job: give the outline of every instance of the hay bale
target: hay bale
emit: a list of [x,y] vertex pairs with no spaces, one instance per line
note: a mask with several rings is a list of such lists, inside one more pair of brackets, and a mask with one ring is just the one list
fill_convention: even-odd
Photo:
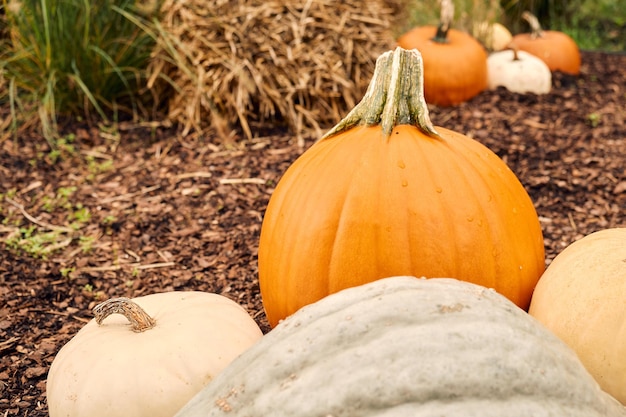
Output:
[[[150,68],[153,82],[163,75],[175,83],[177,90],[169,96],[169,119],[184,126],[184,134],[214,129],[223,137],[235,130],[252,139],[254,131],[283,126],[300,139],[304,133],[320,133],[340,120],[361,98],[373,73],[376,57],[395,46],[392,26],[403,1],[315,0],[268,1],[264,0],[164,0],[161,39]],[[150,83],[152,89],[159,83]]]

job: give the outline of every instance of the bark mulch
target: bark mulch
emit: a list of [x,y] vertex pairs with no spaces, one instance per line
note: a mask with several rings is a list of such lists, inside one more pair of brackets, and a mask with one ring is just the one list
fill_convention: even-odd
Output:
[[[185,142],[166,129],[121,127],[117,132],[78,124],[67,127],[68,143],[57,157],[34,132],[0,144],[0,282],[0,416],[47,416],[45,385],[47,371],[57,351],[92,317],[90,309],[101,300],[115,296],[136,296],[171,290],[199,290],[219,293],[238,301],[255,318],[264,331],[268,331],[259,294],[256,259],[261,220],[272,190],[286,168],[303,151],[290,136],[276,134],[237,144],[215,146],[207,141]],[[513,94],[502,89],[485,93],[455,108],[431,108],[433,124],[456,130],[481,141],[503,158],[523,182],[536,206],[543,227],[548,264],[566,245],[587,234],[608,227],[626,227],[626,56],[584,52],[582,74],[576,78],[555,74],[553,93],[543,96]],[[314,138],[308,138],[305,147],[311,145]]]

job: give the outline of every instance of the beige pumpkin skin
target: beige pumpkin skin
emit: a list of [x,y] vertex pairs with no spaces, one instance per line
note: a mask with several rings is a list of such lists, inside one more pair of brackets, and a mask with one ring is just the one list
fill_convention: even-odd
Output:
[[481,22],[473,27],[473,36],[481,41],[489,51],[500,51],[505,49],[510,43],[513,37],[510,31],[503,24],[496,22],[491,23],[489,22]]
[[540,279],[534,292],[529,312],[533,316],[563,340],[577,353],[581,360],[603,389],[626,405],[626,228],[611,228],[592,233],[572,243],[556,256]]
[[156,326],[140,333],[133,332],[126,317],[117,314],[106,318],[100,326],[92,319],[59,351],[52,364],[47,378],[47,397],[50,417],[170,417],[209,381],[225,368],[232,360],[257,341],[262,335],[261,330],[243,308],[228,298],[215,294],[200,292],[166,292],[132,299],[156,321]]
[[491,35],[492,41],[491,46],[494,51],[498,51],[503,50],[509,45],[513,37],[510,31],[503,25],[497,22],[496,22],[491,25]]
[[391,277],[341,291],[301,309],[280,323],[254,346],[244,353],[178,412],[176,417],[254,417],[261,416],[284,417],[432,417],[436,416],[457,417],[626,417],[626,409],[600,389],[572,351],[561,341],[524,311],[495,291],[467,282],[443,278],[421,279],[410,277]]
[[519,93],[523,93],[546,94],[550,92],[552,83],[552,77],[551,72],[547,65],[540,59],[529,53],[522,51],[506,50],[490,54],[487,60],[488,70],[488,85],[491,90],[501,86],[512,92]]

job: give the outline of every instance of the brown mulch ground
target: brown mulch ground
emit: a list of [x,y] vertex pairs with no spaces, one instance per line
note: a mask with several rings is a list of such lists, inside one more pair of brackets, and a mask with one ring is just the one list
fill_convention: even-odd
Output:
[[[67,130],[76,134],[74,153],[68,150],[57,164],[50,163],[50,154],[39,137],[27,136],[0,144],[0,192],[6,195],[0,202],[0,402],[0,416],[46,416],[45,375],[55,354],[91,317],[90,309],[100,300],[114,296],[135,296],[170,290],[200,290],[220,293],[236,300],[267,330],[258,289],[256,255],[262,216],[272,190],[287,166],[302,152],[291,137],[273,135],[228,148],[199,141],[187,144],[164,129],[131,129],[115,132],[75,125]],[[520,178],[535,203],[544,231],[548,262],[568,244],[586,234],[608,227],[626,227],[626,56],[586,52],[581,76],[574,80],[556,74],[554,91],[547,96],[517,95],[501,90],[483,93],[471,101],[455,108],[430,110],[433,122],[476,138],[500,155]],[[32,225],[40,236],[55,236],[57,250],[40,260],[16,249]],[[66,227],[76,221],[78,230]],[[41,253],[41,246],[30,250]]]

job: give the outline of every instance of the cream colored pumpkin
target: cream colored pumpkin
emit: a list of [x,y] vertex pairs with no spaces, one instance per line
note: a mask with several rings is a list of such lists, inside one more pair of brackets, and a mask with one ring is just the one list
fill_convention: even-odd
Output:
[[338,292],[304,307],[280,323],[254,346],[244,353],[191,400],[175,417],[436,417],[625,417],[626,409],[602,390],[580,362],[573,351],[524,311],[494,291],[471,283],[445,278],[420,279],[413,277],[385,278]]
[[533,295],[529,313],[568,344],[578,355],[583,363],[604,390],[626,405],[626,228],[611,228],[592,233],[572,243],[556,256],[540,279]]
[[[135,323],[131,326],[128,319],[121,315],[109,316],[99,325],[95,319],[86,324],[58,353],[51,366],[47,381],[47,397],[50,417],[170,417],[207,383],[211,380],[235,358],[259,339],[263,333],[243,308],[228,298],[215,294],[200,292],[167,292],[134,298],[135,307],[128,303],[128,299],[114,299],[96,309],[105,314],[131,308],[134,315],[126,311]],[[142,309],[149,314],[141,313]]]
[[523,93],[546,94],[551,91],[552,77],[551,72],[547,65],[540,59],[529,53],[523,51],[505,50],[504,51],[494,52],[490,54],[487,60],[488,68],[488,85],[490,89],[494,89],[500,86],[504,87],[508,90],[517,93]]
[[491,23],[487,22],[482,22],[474,26],[473,31],[473,35],[484,44],[486,48],[491,51],[500,51],[505,49],[513,39],[511,32],[506,27],[500,23],[496,22]]

